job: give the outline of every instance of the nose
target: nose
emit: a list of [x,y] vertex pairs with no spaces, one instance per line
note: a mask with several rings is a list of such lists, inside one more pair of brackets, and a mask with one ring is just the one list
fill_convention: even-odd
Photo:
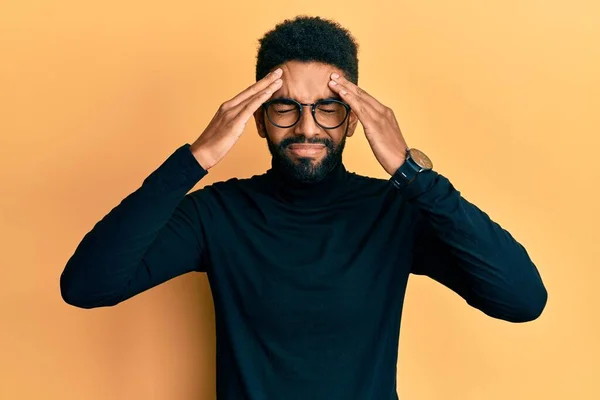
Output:
[[319,134],[321,130],[320,126],[316,124],[316,122],[313,117],[310,107],[304,107],[302,113],[301,117],[297,124],[295,125],[294,130],[295,135],[302,135],[308,138],[314,137]]

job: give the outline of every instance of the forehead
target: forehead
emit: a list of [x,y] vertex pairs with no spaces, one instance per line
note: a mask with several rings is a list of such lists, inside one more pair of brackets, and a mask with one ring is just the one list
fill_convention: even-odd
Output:
[[334,71],[343,76],[345,75],[340,69],[332,65],[316,62],[289,61],[279,66],[283,69],[282,77],[283,83],[280,89],[274,93],[273,98],[280,98],[282,97],[291,98],[304,103],[311,103],[322,98],[340,98],[337,94],[330,89],[328,84],[331,75]]

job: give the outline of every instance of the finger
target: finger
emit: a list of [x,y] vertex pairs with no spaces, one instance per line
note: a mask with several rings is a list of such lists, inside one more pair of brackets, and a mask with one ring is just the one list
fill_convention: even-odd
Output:
[[246,123],[254,113],[266,101],[282,86],[282,79],[278,79],[271,83],[268,87],[243,101],[232,110],[235,119],[240,120]]
[[263,78],[247,88],[226,103],[226,108],[232,108],[237,106],[242,102],[263,91],[270,85],[275,81],[281,77],[282,73],[282,69],[278,68],[277,70],[273,71],[268,74]]
[[386,107],[366,91],[344,77],[336,73],[331,73],[331,80],[335,82],[339,85],[344,89],[353,94],[360,99],[366,102],[372,106],[376,110],[381,112]]
[[355,95],[342,85],[332,80],[328,83],[331,90],[339,94],[343,101],[349,104],[352,110],[357,116],[363,125],[371,118],[375,116],[377,112],[371,104],[367,102],[363,99]]

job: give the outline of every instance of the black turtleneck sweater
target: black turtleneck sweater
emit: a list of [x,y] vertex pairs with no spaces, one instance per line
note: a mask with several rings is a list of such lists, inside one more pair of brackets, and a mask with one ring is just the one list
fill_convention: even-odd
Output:
[[217,339],[217,398],[221,400],[368,400],[396,400],[396,369],[401,313],[409,273],[427,275],[453,290],[472,306],[493,317],[513,322],[534,320],[544,308],[548,295],[536,268],[524,247],[476,206],[465,200],[447,179],[435,171],[421,173],[406,189],[396,189],[389,181],[362,176],[347,171],[342,163],[319,184],[292,184],[283,177],[275,164],[264,174],[218,182],[188,193],[207,174],[191,153],[189,143],[177,150],[87,233],[68,262],[60,279],[62,297],[67,303],[84,308],[112,306],[176,276],[194,271],[207,273],[214,301]]

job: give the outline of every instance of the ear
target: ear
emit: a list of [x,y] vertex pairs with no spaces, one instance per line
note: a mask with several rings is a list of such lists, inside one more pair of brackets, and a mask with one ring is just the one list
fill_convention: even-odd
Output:
[[358,117],[352,109],[348,117],[349,121],[349,124],[346,137],[351,137],[354,133],[356,128],[359,121]]
[[254,117],[258,133],[261,138],[266,138],[266,130],[264,120],[264,114],[263,109],[261,106],[259,109],[254,112]]

